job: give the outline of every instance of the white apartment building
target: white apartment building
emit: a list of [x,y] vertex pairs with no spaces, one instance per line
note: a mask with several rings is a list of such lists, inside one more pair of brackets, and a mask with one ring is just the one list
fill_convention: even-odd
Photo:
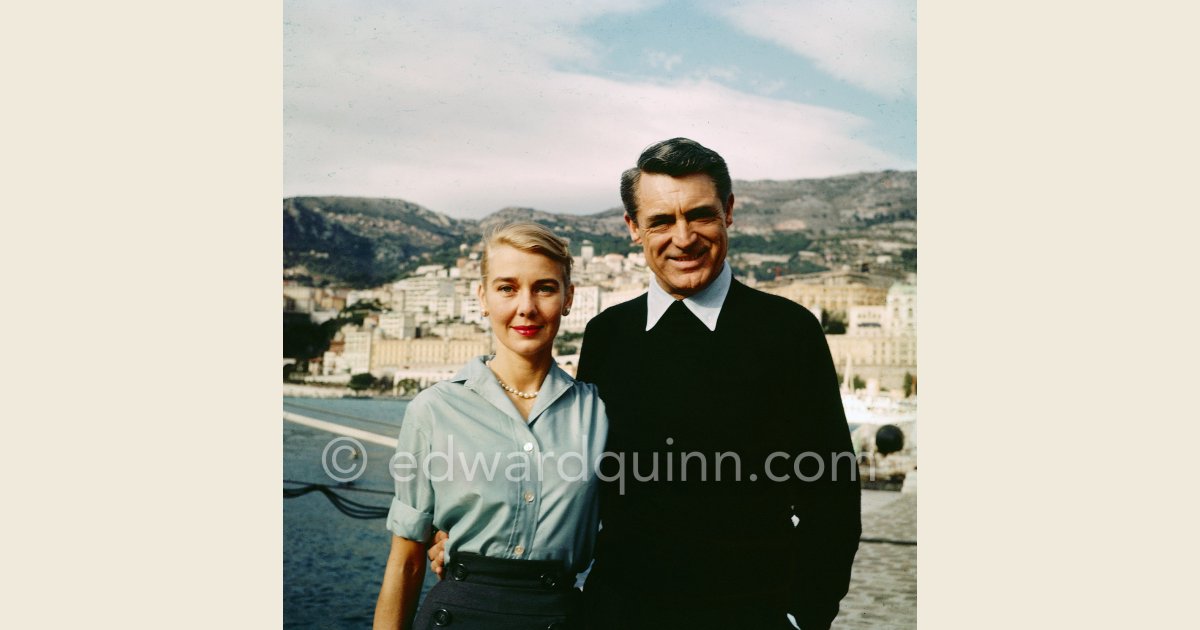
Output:
[[603,311],[610,307],[627,301],[633,299],[646,292],[648,288],[647,284],[633,283],[618,286],[614,290],[602,292],[600,310]]
[[884,333],[885,306],[856,306],[849,308],[847,316],[848,320],[846,334],[855,335],[880,335]]
[[411,296],[424,294],[436,290],[441,284],[445,283],[448,279],[441,279],[433,277],[411,277],[397,281],[391,285],[393,290],[397,290],[404,291]]
[[619,273],[626,270],[627,258],[619,254],[613,253],[605,255],[602,260],[607,267],[614,273]]
[[375,294],[373,290],[367,289],[369,290],[352,290],[347,294],[346,305],[349,306],[361,301],[367,301],[375,298]]
[[600,286],[588,285],[590,286],[576,286],[573,301],[569,315],[562,319],[561,330],[567,332],[583,332],[588,322],[600,312],[601,294]]
[[885,322],[887,329],[897,333],[903,332],[916,334],[916,306],[917,290],[915,285],[905,283],[894,285],[889,289],[886,300]]
[[438,264],[420,265],[415,271],[413,275],[423,277],[431,277],[444,276],[446,269],[444,265]]
[[811,310],[815,308],[848,314],[851,308],[862,306],[881,306],[885,304],[888,288],[855,282],[839,282],[835,279],[815,282],[806,278],[790,278],[783,281],[761,282],[758,287],[762,291],[784,297],[807,307]]
[[374,331],[359,329],[345,331],[345,344],[342,356],[342,361],[352,374],[356,374],[370,371],[371,365],[371,348]]
[[877,380],[882,387],[898,390],[902,387],[905,373],[917,375],[916,286],[912,284],[895,284],[887,292],[885,305],[855,306],[849,309],[849,324],[846,335],[826,335],[837,370],[851,372],[842,376],[849,382],[855,374],[865,381]]
[[397,289],[393,286],[390,290],[390,302],[389,302],[391,310],[398,312],[406,311],[407,301],[407,292],[401,289]]
[[462,297],[461,308],[461,322],[480,325],[484,324],[485,319],[482,315],[482,307],[478,299],[478,291],[481,281],[477,279],[471,281],[466,292]]
[[490,336],[485,338],[460,339],[440,338],[405,339],[377,339],[369,366],[372,372],[391,372],[399,370],[438,368],[448,368],[456,370],[475,357],[491,353]]
[[312,287],[296,286],[285,286],[283,289],[283,310],[286,312],[293,312],[310,313],[316,308],[315,291]]
[[383,333],[389,337],[399,339],[414,338],[416,334],[416,318],[413,314],[403,312],[393,311],[379,314],[378,319],[379,328]]
[[346,373],[350,371],[349,366],[345,362],[342,354],[331,351],[327,351],[323,354],[321,366],[321,375],[328,376]]
[[457,319],[461,317],[461,296],[455,289],[453,284],[448,283],[438,288],[438,292],[434,301],[432,311],[436,321],[444,321],[453,319]]

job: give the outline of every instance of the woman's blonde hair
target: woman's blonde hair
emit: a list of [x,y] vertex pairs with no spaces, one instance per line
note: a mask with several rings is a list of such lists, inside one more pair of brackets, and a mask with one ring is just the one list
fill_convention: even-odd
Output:
[[488,252],[493,246],[506,245],[518,250],[542,255],[559,264],[563,270],[564,290],[571,285],[571,270],[573,261],[566,242],[555,235],[551,230],[540,224],[529,222],[522,222],[503,225],[490,231],[485,235],[483,253],[481,259],[481,271],[483,280],[486,284],[488,273]]

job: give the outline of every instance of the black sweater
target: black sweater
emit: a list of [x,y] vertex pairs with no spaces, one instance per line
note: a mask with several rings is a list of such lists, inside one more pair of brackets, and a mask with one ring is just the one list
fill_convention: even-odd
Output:
[[588,323],[577,378],[597,385],[611,421],[601,496],[602,528],[585,594],[615,600],[592,605],[623,607],[636,617],[639,609],[724,607],[750,605],[793,612],[803,629],[829,627],[846,592],[860,533],[860,485],[832,361],[819,321],[802,306],[733,281],[714,332],[677,304],[649,331],[645,331],[647,296],[609,308]]

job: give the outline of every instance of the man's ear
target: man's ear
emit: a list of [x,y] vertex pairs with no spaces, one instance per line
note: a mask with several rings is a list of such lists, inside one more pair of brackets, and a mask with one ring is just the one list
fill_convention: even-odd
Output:
[[623,217],[629,231],[631,239],[634,243],[641,244],[641,236],[636,221],[626,213]]
[[725,223],[726,227],[730,227],[733,222],[733,212],[735,199],[733,194],[731,192],[725,205]]

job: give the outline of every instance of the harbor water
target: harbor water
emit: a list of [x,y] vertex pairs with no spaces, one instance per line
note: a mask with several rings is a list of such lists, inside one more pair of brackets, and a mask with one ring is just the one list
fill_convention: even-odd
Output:
[[[313,492],[283,501],[283,616],[285,628],[369,628],[392,537],[383,518],[357,519],[342,513],[320,492]],[[863,541],[856,557],[851,586],[834,627],[860,629],[907,629],[916,627],[916,494],[863,490]],[[364,473],[348,485],[340,485],[326,473],[322,454],[337,434],[284,420],[282,429],[284,489],[301,488],[300,482],[330,485],[341,497],[386,510],[393,489],[388,467],[393,448],[361,440],[364,451],[353,462],[365,460]],[[393,399],[324,399],[284,397],[283,411],[393,438],[397,436],[407,402]],[[436,582],[436,576],[428,572],[422,595]],[[343,455],[332,464],[346,466],[352,461]],[[887,541],[911,542],[899,545]]]
[[[357,519],[343,514],[321,493],[313,492],[283,501],[283,616],[285,628],[351,628],[370,627],[392,535],[385,529],[385,518]],[[284,411],[359,429],[394,438],[398,433],[406,402],[399,400],[284,398]],[[322,452],[336,435],[329,432],[283,421],[283,479],[336,486],[337,482],[327,475],[322,464]],[[340,496],[361,503],[386,508],[390,503],[392,485],[387,466],[394,449],[364,441],[366,464],[365,472],[351,484],[335,489]],[[430,572],[426,580],[426,590],[437,580]],[[283,483],[284,488],[299,488],[301,484]],[[346,457],[337,460],[348,466]]]

